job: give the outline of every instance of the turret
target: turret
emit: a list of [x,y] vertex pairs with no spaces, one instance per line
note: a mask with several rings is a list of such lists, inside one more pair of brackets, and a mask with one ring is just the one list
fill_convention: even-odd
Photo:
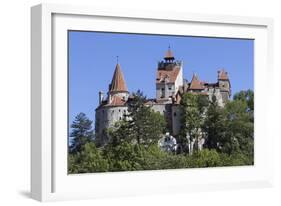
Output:
[[99,91],[99,104],[101,105],[103,101],[104,95],[105,94],[101,91]]
[[111,83],[109,86],[109,90],[108,94],[109,102],[111,102],[113,96],[117,96],[125,100],[128,98],[129,94],[124,77],[122,72],[121,67],[119,63],[117,63],[113,76]]
[[229,90],[230,88],[230,83],[229,79],[228,74],[224,69],[220,70],[218,72],[218,79],[219,87],[225,90]]
[[201,82],[196,74],[193,74],[193,75],[189,88],[189,90],[194,91],[201,91],[205,89],[204,84]]
[[228,76],[228,72],[227,72],[223,69],[222,69],[218,71],[218,83],[223,100],[225,103],[228,100],[231,95],[231,86],[230,81]]

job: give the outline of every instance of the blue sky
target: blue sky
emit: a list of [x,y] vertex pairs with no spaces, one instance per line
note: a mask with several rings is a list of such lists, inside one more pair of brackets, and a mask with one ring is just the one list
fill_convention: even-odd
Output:
[[157,62],[162,60],[166,51],[170,45],[176,59],[184,61],[184,78],[190,81],[193,73],[197,74],[201,80],[208,82],[216,82],[218,69],[223,68],[229,73],[233,94],[241,90],[253,89],[254,55],[254,40],[238,39],[216,38],[181,36],[151,35],[114,33],[69,31],[69,118],[70,124],[78,113],[83,112],[94,122],[95,109],[98,105],[98,92],[102,91],[106,93],[110,84],[117,61],[116,56],[119,56],[119,62],[121,66],[127,86],[131,93],[140,89],[148,98],[154,98],[156,94],[155,87],[155,82]]

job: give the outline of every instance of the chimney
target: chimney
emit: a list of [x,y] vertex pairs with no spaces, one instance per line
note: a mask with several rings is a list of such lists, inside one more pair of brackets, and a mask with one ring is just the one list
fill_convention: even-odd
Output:
[[99,104],[103,104],[102,103],[104,97],[104,93],[101,91],[99,91]]

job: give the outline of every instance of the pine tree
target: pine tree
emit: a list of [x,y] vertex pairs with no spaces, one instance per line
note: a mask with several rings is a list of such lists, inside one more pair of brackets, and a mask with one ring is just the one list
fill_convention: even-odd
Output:
[[88,119],[86,115],[83,113],[79,113],[75,118],[75,119],[71,125],[72,130],[70,135],[71,139],[70,151],[73,152],[78,152],[80,151],[82,146],[86,144],[87,142],[91,142],[93,139],[92,121]]
[[206,113],[206,118],[204,122],[203,129],[206,134],[207,138],[206,143],[206,147],[210,149],[214,149],[219,150],[220,146],[220,143],[225,140],[226,127],[226,123],[225,114],[223,108],[219,107],[217,101],[216,97],[213,95],[208,107],[208,109]]
[[148,145],[156,143],[162,136],[165,129],[166,123],[163,115],[158,112],[152,110],[151,106],[145,104],[146,98],[142,92],[138,91],[132,94],[133,98],[130,99],[128,103],[128,114],[124,116],[124,119],[116,123],[114,127],[109,129],[108,131],[111,138],[111,144],[117,145],[123,142],[135,143],[139,144]]
[[136,91],[138,92],[133,94],[133,98],[129,103],[129,113],[128,117],[129,123],[129,127],[130,127],[134,137],[138,144],[142,143],[143,144],[149,144],[156,143],[161,137],[165,129],[166,124],[163,115],[162,115],[158,112],[153,111],[151,107],[152,106],[145,105],[146,99],[142,92],[138,91]]

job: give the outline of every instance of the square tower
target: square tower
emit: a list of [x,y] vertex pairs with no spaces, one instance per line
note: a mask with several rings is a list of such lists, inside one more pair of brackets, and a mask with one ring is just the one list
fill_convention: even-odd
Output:
[[163,61],[158,62],[158,65],[156,79],[156,99],[159,100],[169,100],[173,98],[176,94],[179,88],[179,87],[183,85],[183,65],[181,61],[175,61],[174,55],[169,47],[166,53]]

